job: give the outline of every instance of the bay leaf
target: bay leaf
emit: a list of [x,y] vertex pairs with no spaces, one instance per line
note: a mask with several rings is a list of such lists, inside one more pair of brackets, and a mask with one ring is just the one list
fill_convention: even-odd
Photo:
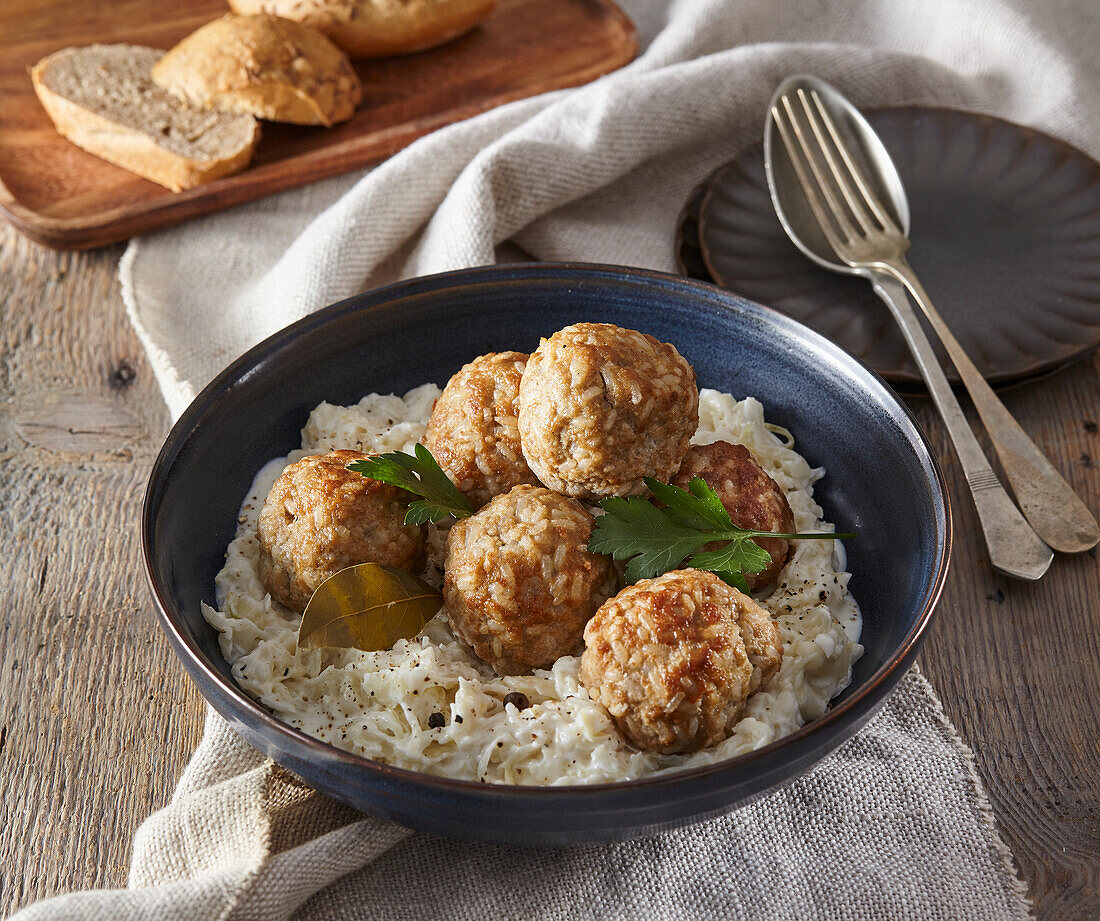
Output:
[[397,640],[415,637],[427,621],[439,611],[443,601],[441,593],[405,570],[375,563],[363,563],[340,570],[320,584],[311,597],[304,611],[297,639],[299,648],[336,647],[374,651],[390,649]]

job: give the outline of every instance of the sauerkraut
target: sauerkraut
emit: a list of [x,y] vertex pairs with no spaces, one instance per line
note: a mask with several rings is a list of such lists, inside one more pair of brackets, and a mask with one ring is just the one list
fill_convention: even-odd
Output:
[[[756,599],[775,615],[784,641],[783,667],[767,687],[753,695],[730,736],[715,746],[689,755],[659,755],[634,749],[621,737],[604,708],[592,700],[578,679],[579,656],[563,656],[549,669],[501,678],[450,633],[441,614],[418,637],[381,652],[297,648],[298,616],[271,599],[258,577],[257,517],[267,492],[284,467],[306,455],[344,448],[368,452],[410,450],[422,437],[439,388],[428,383],[401,396],[372,394],[349,408],[322,403],[312,413],[303,431],[302,450],[272,461],[259,472],[240,510],[238,533],[227,549],[225,565],[216,578],[216,608],[203,604],[204,618],[220,633],[220,647],[239,686],[286,723],[344,750],[403,768],[488,783],[559,785],[617,781],[719,761],[764,746],[821,715],[850,681],[852,665],[862,653],[860,612],[849,591],[843,546],[837,541],[799,541],[776,586]],[[761,402],[702,389],[695,444],[724,440],[743,444],[786,492],[799,531],[832,531],[813,498],[813,484],[825,474],[798,455],[787,433],[765,423]],[[424,579],[440,584],[445,530],[429,525]],[[531,705],[521,710],[503,700],[512,691],[524,694]]]

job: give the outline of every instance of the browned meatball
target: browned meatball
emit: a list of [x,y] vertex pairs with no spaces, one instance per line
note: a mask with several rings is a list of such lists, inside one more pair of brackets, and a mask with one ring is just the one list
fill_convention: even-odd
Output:
[[521,485],[495,498],[474,515],[453,525],[447,540],[444,587],[445,609],[452,630],[500,674],[517,674],[552,665],[560,656],[579,652],[585,623],[614,589],[616,576],[610,559],[586,550],[594,519],[578,502],[541,487]]
[[782,636],[772,614],[748,596],[734,589],[739,597],[738,620],[748,659],[753,668],[748,690],[750,695],[768,684],[780,668],[782,660]]
[[271,488],[259,515],[258,532],[260,546],[259,575],[264,585],[276,600],[297,612],[304,609],[317,585],[343,568],[368,561],[410,569],[420,554],[422,539],[421,528],[403,524],[410,494],[393,486],[369,479],[346,469],[347,465],[368,455],[349,450],[337,450],[326,454],[307,457],[287,467]]
[[641,749],[668,754],[696,751],[724,740],[741,716],[749,695],[767,683],[779,668],[782,656],[781,635],[767,611],[712,573],[694,569],[672,571],[654,579],[643,580],[619,593],[599,609],[585,629],[580,679],[593,699],[605,707],[629,741]]
[[[763,469],[743,445],[719,441],[711,444],[690,447],[672,483],[686,490],[692,478],[701,477],[719,496],[736,527],[792,534],[794,527],[794,516],[783,490]],[[792,548],[789,541],[779,538],[761,538],[754,541],[771,555],[771,560],[764,570],[755,574],[745,573],[746,581],[753,590],[773,584],[789,558]]]
[[519,428],[525,459],[543,484],[561,493],[594,502],[607,496],[644,494],[643,476],[651,475],[666,482],[680,462],[698,425],[698,392],[692,368],[673,346],[645,334],[608,324],[582,323],[567,327],[544,340],[529,359],[521,381],[519,401]]
[[522,455],[518,426],[518,394],[520,381],[528,356],[518,352],[503,352],[484,355],[467,364],[449,380],[433,409],[423,441],[445,471],[476,508],[516,485],[524,484],[537,485],[538,481]]

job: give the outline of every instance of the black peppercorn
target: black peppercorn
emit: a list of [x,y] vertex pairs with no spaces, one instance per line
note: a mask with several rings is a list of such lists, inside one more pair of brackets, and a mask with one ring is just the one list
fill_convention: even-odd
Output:
[[521,692],[511,692],[504,697],[503,702],[505,706],[511,704],[521,711],[526,709],[530,706],[530,702],[527,696]]
[[428,726],[433,729],[445,727],[446,722],[445,715],[441,712],[433,712],[428,719]]

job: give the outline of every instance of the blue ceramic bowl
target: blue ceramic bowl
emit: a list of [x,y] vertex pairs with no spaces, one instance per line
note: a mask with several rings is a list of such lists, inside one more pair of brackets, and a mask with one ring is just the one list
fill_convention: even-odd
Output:
[[[153,468],[143,510],[142,539],[147,572],[168,638],[205,697],[251,744],[327,794],[356,808],[420,830],[483,841],[557,845],[621,839],[668,829],[724,813],[798,776],[856,732],[876,712],[913,661],[945,579],[950,549],[950,512],[941,473],[910,414],[876,375],[843,350],[792,319],[704,283],[646,271],[604,266],[539,264],[475,269],[411,280],[345,300],[282,330],[234,362],[203,391],[173,428]],[[700,385],[762,400],[769,419],[795,432],[799,451],[813,464],[829,468],[814,494],[838,529],[860,532],[847,546],[852,590],[863,609],[865,654],[856,667],[851,685],[824,716],[774,744],[719,764],[630,782],[574,787],[526,788],[458,781],[394,768],[333,748],[282,723],[237,688],[199,605],[214,602],[214,579],[235,530],[238,507],[259,467],[296,447],[309,410],[323,400],[345,405],[372,391],[401,393],[427,380],[443,384],[462,364],[487,351],[535,349],[541,337],[578,321],[603,321],[641,330],[674,344],[694,367]]]

